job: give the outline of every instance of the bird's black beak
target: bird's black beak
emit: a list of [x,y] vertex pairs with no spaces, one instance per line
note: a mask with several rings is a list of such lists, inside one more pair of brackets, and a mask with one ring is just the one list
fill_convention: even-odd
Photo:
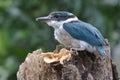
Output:
[[45,22],[47,22],[51,20],[51,17],[50,19],[47,15],[46,17],[40,17],[36,18],[36,21]]

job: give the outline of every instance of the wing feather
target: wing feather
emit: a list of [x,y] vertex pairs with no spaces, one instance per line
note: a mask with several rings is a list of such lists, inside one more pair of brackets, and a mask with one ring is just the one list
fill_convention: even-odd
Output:
[[81,21],[74,21],[69,23],[65,23],[64,22],[63,27],[72,37],[77,39],[80,40],[84,41],[88,43],[93,46],[102,45],[106,45],[106,43],[102,35],[101,34],[96,28],[89,24]]

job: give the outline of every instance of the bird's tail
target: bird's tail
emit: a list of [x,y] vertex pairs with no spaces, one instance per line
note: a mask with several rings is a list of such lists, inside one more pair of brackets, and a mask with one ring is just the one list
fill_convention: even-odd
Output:
[[106,53],[105,48],[104,50],[103,46],[96,46],[97,51],[104,57],[108,59],[109,59],[108,55]]

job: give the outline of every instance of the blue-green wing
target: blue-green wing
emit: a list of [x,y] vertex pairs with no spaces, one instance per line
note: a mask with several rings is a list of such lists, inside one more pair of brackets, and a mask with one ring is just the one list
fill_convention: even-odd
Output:
[[72,22],[63,24],[63,28],[74,38],[76,38],[76,39],[84,41],[88,43],[93,46],[102,45],[106,45],[106,43],[104,39],[101,34],[96,28],[89,24],[81,21],[74,21]]

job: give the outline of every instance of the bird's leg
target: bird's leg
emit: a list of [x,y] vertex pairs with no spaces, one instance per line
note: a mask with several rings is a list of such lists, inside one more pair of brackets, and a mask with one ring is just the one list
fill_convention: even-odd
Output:
[[70,52],[75,53],[77,56],[78,54],[78,50],[75,48],[70,48]]
[[77,53],[77,51],[74,47],[73,49],[71,45],[68,46],[66,46],[66,49],[70,50],[71,53]]
[[62,45],[57,45],[55,51],[54,49],[54,53],[58,53],[62,48]]
[[73,47],[71,46],[66,46],[65,48],[68,50],[69,50]]
[[85,49],[85,47],[84,46],[80,46],[80,48],[75,48],[71,47],[70,50],[72,52],[76,52],[74,53],[78,54],[78,51],[84,51]]
[[68,46],[65,48],[71,51],[69,52],[76,53],[76,55],[78,55],[78,51],[84,51],[86,48],[84,46],[76,47]]

